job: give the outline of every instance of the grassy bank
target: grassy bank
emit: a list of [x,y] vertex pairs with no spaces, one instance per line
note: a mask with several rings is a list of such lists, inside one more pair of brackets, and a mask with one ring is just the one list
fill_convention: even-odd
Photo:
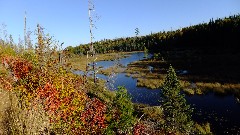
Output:
[[130,54],[135,52],[119,52],[117,53],[113,53],[101,54],[97,54],[95,58],[89,57],[89,59],[87,62],[87,56],[85,55],[80,56],[78,55],[71,54],[71,56],[69,56],[67,62],[68,60],[68,62],[72,67],[72,69],[84,71],[86,70],[86,65],[89,60],[89,62],[95,60],[96,62],[99,61],[105,61],[109,60],[112,61],[122,58],[128,57],[129,55]]

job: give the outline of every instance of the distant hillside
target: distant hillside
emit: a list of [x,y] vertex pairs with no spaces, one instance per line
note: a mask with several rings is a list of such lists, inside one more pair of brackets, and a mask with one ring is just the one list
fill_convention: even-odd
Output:
[[[228,48],[239,48],[240,38],[240,14],[236,15],[230,16],[229,17],[221,18],[215,20],[211,19],[208,23],[201,23],[197,25],[187,27],[173,31],[166,31],[168,32],[163,31],[139,37],[134,37],[120,38],[111,40],[109,39],[105,39],[100,41],[94,42],[94,46],[97,53],[103,53],[123,51],[141,51],[145,47],[151,51],[156,52],[160,50],[167,49],[174,47],[184,47],[203,48],[207,47]],[[70,46],[66,48],[70,53],[79,54],[86,54],[86,51],[90,48],[88,47],[89,43],[84,45],[80,45],[76,47],[72,47]]]

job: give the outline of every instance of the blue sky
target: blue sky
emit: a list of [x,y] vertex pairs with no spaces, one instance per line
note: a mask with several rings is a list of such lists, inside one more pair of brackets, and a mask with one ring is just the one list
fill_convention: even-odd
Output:
[[[104,38],[109,39],[120,37],[134,36],[135,28],[139,28],[140,35],[150,34],[152,32],[158,32],[164,30],[174,30],[179,28],[204,22],[208,22],[211,18],[216,19],[240,13],[240,0],[161,0],[94,0],[95,8],[95,12],[100,19],[95,19],[97,29],[94,30],[94,41],[104,39]],[[24,12],[27,11],[27,28],[32,31],[35,30],[38,23],[45,28],[45,32],[55,37],[55,39],[65,43],[64,47],[71,45],[74,46],[84,43],[88,43],[90,40],[88,13],[88,5],[87,0],[0,0],[0,24],[4,23],[8,26],[6,27],[8,34],[12,34],[15,42],[18,42],[19,35],[23,40],[24,18]],[[32,38],[36,38],[33,35]]]

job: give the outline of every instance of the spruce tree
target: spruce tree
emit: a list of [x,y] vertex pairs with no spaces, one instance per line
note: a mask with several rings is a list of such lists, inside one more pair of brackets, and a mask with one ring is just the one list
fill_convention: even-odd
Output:
[[180,84],[178,80],[175,72],[172,66],[170,65],[167,76],[165,79],[164,84],[162,90],[161,99],[161,103],[162,105],[165,118],[165,121],[164,128],[167,132],[171,133],[175,133],[179,132],[183,133],[188,134],[190,133],[193,125],[193,123],[191,119],[191,114],[193,110],[191,109],[189,105],[186,104],[186,101],[184,97],[185,96],[180,93],[180,88],[181,88]]

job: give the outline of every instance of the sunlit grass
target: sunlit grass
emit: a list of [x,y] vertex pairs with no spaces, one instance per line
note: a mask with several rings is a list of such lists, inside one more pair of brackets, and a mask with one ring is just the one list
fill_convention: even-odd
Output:
[[198,130],[199,134],[212,134],[210,127],[210,123],[201,124],[201,125],[197,123],[195,125],[196,130]]
[[108,60],[113,61],[118,59],[123,58],[130,56],[129,54],[133,53],[135,52],[119,52],[117,53],[100,54],[97,54],[95,57],[95,58],[89,56],[89,58],[88,60],[86,55],[78,56],[80,55],[72,55],[69,59],[68,57],[68,62],[71,63],[72,68],[78,70],[84,71],[86,70],[86,66],[87,62],[90,62],[95,60],[96,62],[99,61],[106,61]]
[[122,67],[112,66],[114,67],[110,67],[105,69],[100,69],[98,73],[105,75],[107,75],[107,76],[113,73],[120,73],[125,71],[125,69],[126,68]]
[[163,84],[163,80],[157,79],[146,79],[138,78],[137,82],[137,86],[142,87],[148,87],[146,88],[154,89],[161,88]]
[[156,70],[160,70],[158,69],[154,69],[154,70],[152,73],[149,69],[148,64],[151,64],[156,61],[151,61],[141,60],[143,61],[134,62],[128,65],[128,66],[125,72],[126,72],[126,74],[130,76],[130,74],[132,78],[136,78],[137,80],[137,86],[140,87],[146,87],[152,89],[154,89],[161,88],[163,84],[164,79],[166,75],[164,72],[164,74],[156,73]]

